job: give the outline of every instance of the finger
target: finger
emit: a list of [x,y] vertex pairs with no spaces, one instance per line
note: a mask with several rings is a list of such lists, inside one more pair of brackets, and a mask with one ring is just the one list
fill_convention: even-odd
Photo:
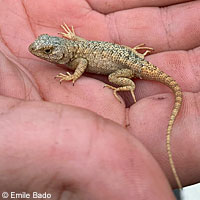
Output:
[[194,48],[200,45],[200,41],[199,37],[200,31],[199,21],[200,15],[199,8],[200,10],[200,1],[193,1],[188,3],[175,5],[164,8],[143,8],[133,9],[117,12],[113,14],[107,16],[108,31],[111,36],[112,40],[117,43],[124,44],[128,46],[132,47],[140,43],[144,43],[148,46],[154,48],[156,53],[157,52],[169,50],[184,49],[186,50]]
[[101,13],[102,13],[106,14],[118,11],[130,9],[140,7],[150,7],[155,6],[159,7],[168,6],[175,4],[180,4],[182,3],[192,1],[190,0],[156,0],[152,1],[146,0],[142,1],[138,0],[131,1],[133,0],[127,0],[123,2],[122,1],[117,3],[113,0],[105,1],[106,0],[101,1],[95,0],[90,0],[88,1],[91,8]]
[[[57,199],[63,195],[65,190],[69,192],[75,199],[99,199],[122,200],[135,199],[148,199],[161,200],[164,194],[166,200],[174,198],[170,188],[161,170],[151,155],[135,138],[130,136],[125,129],[110,121],[104,119],[88,111],[68,106],[42,102],[24,102],[9,98],[1,98],[1,106],[8,105],[4,109],[5,114],[1,116],[0,124],[1,132],[0,138],[1,146],[0,156],[1,162],[0,168],[4,175],[4,180],[0,179],[0,186],[1,190],[47,192],[52,194],[53,199]],[[8,113],[5,109],[10,109]]]

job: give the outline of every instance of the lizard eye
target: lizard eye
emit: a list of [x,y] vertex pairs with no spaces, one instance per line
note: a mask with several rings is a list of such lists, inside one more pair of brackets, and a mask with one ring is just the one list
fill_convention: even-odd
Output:
[[51,53],[51,49],[49,48],[45,49],[44,52],[48,54]]

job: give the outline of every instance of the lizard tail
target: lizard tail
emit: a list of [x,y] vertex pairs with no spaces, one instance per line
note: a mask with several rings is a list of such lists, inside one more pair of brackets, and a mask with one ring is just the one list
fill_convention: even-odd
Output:
[[173,91],[175,95],[175,101],[173,109],[171,114],[170,119],[168,123],[166,139],[166,146],[169,160],[171,168],[178,186],[180,190],[181,188],[182,190],[182,185],[178,175],[175,168],[174,162],[172,157],[171,148],[171,134],[173,125],[177,115],[181,107],[182,103],[182,94],[181,90],[179,86],[176,82],[177,81],[173,80],[170,76],[169,80],[171,78],[171,80],[168,85]]
[[170,80],[172,81],[168,82],[168,86],[172,89],[175,95],[175,101],[173,109],[171,114],[170,119],[168,123],[166,139],[166,146],[169,160],[171,168],[178,186],[180,190],[181,188],[182,190],[182,185],[178,175],[176,171],[176,170],[172,156],[171,149],[171,134],[173,125],[177,115],[181,107],[182,103],[182,94],[181,90],[179,86],[176,82],[176,81],[171,78],[171,77],[166,79],[172,79]]
[[142,74],[143,77],[142,78],[150,80],[155,80],[160,82],[166,85],[172,90],[175,95],[175,101],[174,105],[168,124],[166,138],[166,147],[168,155],[169,162],[175,179],[180,190],[181,188],[182,190],[182,185],[176,170],[172,156],[171,147],[171,134],[173,125],[175,121],[177,115],[181,107],[182,103],[182,93],[181,89],[177,83],[173,78],[162,71],[158,68],[153,65],[148,65],[144,71],[145,73]]

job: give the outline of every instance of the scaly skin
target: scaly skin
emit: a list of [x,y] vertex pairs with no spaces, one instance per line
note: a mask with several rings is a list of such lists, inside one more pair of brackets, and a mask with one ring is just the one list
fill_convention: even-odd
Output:
[[[172,157],[170,142],[170,138],[173,125],[182,103],[182,93],[180,87],[173,78],[160,70],[160,69],[144,59],[144,56],[152,50],[152,48],[143,46],[143,44],[137,46],[133,48],[107,42],[93,41],[89,41],[75,35],[73,28],[72,26],[72,32],[65,23],[62,27],[66,33],[59,33],[68,39],[50,36],[46,34],[39,36],[29,47],[29,51],[34,55],[50,62],[61,64],[67,64],[68,68],[75,70],[73,74],[68,73],[64,74],[60,73],[55,77],[60,78],[61,83],[63,80],[75,82],[85,71],[91,73],[107,75],[110,82],[120,86],[117,88],[106,84],[105,86],[114,90],[115,97],[120,101],[120,100],[117,94],[118,91],[130,91],[135,102],[136,102],[134,93],[135,85],[131,78],[138,78],[148,80],[153,80],[158,81],[168,86],[175,93],[175,104],[168,124],[166,140],[167,151],[171,168],[179,188],[182,189],[182,185],[176,171]],[[138,49],[146,50],[143,55],[137,52]]]

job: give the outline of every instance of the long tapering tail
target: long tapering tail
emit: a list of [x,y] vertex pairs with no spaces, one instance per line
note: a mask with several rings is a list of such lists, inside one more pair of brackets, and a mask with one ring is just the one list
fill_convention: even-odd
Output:
[[147,80],[153,80],[158,81],[166,85],[172,90],[175,95],[175,101],[173,109],[168,124],[166,138],[166,145],[169,161],[171,168],[179,189],[182,189],[182,185],[176,170],[172,156],[171,147],[171,134],[173,125],[179,111],[181,107],[182,103],[182,94],[181,89],[175,80],[170,76],[165,73],[155,66],[147,62],[145,67],[144,65],[141,71],[141,77]]
[[182,190],[182,185],[178,175],[176,171],[176,169],[172,158],[171,147],[171,134],[173,125],[177,115],[181,107],[182,103],[182,93],[180,88],[178,84],[172,79],[173,83],[174,83],[173,86],[168,85],[173,91],[175,95],[175,102],[170,119],[168,125],[166,139],[166,146],[169,160],[172,171],[176,180],[177,184],[180,190],[181,188]]

